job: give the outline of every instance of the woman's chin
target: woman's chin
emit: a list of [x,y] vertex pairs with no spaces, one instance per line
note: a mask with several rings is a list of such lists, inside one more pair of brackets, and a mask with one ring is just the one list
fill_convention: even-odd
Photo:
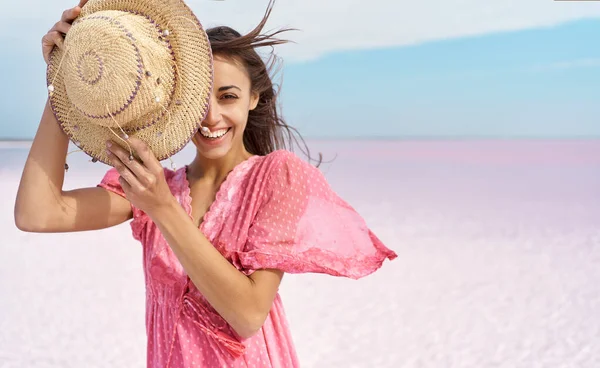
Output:
[[216,140],[204,137],[199,131],[194,136],[192,140],[198,151],[201,155],[209,159],[217,159],[223,157],[230,151],[231,147],[231,130],[225,136],[220,139]]

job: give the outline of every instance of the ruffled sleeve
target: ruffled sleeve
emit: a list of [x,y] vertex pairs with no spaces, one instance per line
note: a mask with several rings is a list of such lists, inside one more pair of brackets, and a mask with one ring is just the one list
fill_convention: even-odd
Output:
[[319,169],[302,160],[290,151],[281,150],[272,153],[271,163],[265,162],[267,173],[264,178],[265,182],[255,217],[250,227],[246,244],[237,261],[248,274],[258,269],[274,268],[289,273],[321,273],[357,279],[372,273],[380,268],[385,259],[395,259],[397,255],[385,246],[369,228],[362,217],[347,203],[334,192]]
[[[114,168],[110,168],[106,173],[99,184],[97,186],[119,195],[126,199],[125,194],[119,182],[120,173]],[[133,236],[136,240],[141,241],[142,234],[146,223],[146,216],[142,211],[131,205],[132,210],[133,214],[133,218],[130,225],[131,225]]]

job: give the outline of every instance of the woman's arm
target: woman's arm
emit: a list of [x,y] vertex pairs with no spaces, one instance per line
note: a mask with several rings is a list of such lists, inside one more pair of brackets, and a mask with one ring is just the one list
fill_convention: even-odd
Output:
[[229,263],[199,230],[171,192],[165,179],[163,168],[145,143],[134,137],[129,137],[128,142],[141,160],[130,159],[127,151],[114,142],[107,142],[108,155],[112,164],[120,174],[119,182],[126,196],[134,206],[148,215],[157,226],[194,284],[214,308],[232,327],[241,337],[248,338],[261,328],[270,310],[284,272],[276,270],[257,270],[250,276],[246,276]]
[[132,214],[131,206],[128,200],[118,195],[101,188],[85,188],[68,191],[63,191],[65,163],[68,146],[68,138],[58,124],[47,101],[39,126],[24,167],[15,202],[14,213],[15,224],[20,230],[30,232],[61,232],[93,230],[114,226],[131,218]]
[[[61,129],[47,100],[41,120],[24,168],[19,186],[14,209],[14,218],[16,226],[21,230],[31,232],[63,232],[101,229],[121,223],[132,217],[131,205],[125,198],[101,188],[86,188],[63,192],[64,169],[68,145],[68,138]],[[50,54],[54,47],[63,45],[63,35],[68,33],[72,22],[80,13],[87,0],[80,0],[78,6],[64,11],[61,18],[42,39],[42,51],[44,59],[48,64]]]
[[220,253],[196,227],[191,219],[180,205],[174,200],[170,206],[164,207],[153,216],[153,221],[158,227],[194,284],[213,307],[233,328],[238,334],[244,338],[250,337],[260,329],[268,315],[284,273],[278,270],[258,270],[249,276],[244,275],[225,259]]

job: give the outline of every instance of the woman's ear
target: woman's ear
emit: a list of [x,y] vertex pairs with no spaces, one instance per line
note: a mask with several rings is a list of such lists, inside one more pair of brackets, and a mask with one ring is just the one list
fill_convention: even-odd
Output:
[[250,100],[250,109],[248,110],[253,110],[256,108],[259,101],[259,97],[260,97],[259,93],[255,92],[252,92]]

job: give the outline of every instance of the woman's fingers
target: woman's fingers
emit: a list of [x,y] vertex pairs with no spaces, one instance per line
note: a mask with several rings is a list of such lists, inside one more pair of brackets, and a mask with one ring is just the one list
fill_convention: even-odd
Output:
[[62,49],[63,43],[63,37],[59,31],[51,31],[46,34],[42,39],[42,51],[45,62],[49,64],[49,58],[52,51],[55,45]]
[[158,174],[163,172],[162,166],[148,146],[147,144],[138,138],[134,137],[129,137],[128,141],[133,149],[139,156],[146,168],[151,172],[155,174]]
[[[136,178],[135,184],[141,184],[140,188],[151,188],[155,183],[155,177],[150,173],[145,165],[137,160],[126,150],[114,142],[110,141],[107,144],[107,153],[110,153],[112,163],[114,157],[118,158],[117,165],[122,165]],[[132,186],[139,187],[131,182],[127,176],[126,178]],[[119,171],[120,167],[115,166]]]
[[42,51],[44,59],[47,64],[49,63],[49,58],[54,46],[62,47],[64,40],[64,35],[67,34],[71,27],[71,23],[78,17],[81,12],[81,6],[85,5],[88,0],[82,0],[78,6],[66,10],[62,13],[61,20],[54,25],[47,34],[42,37]]
[[61,20],[63,22],[71,23],[72,21],[76,19],[79,15],[81,11],[81,7],[77,6],[76,7],[65,10],[62,15]]
[[131,186],[123,176],[119,176],[118,180],[121,186],[121,187],[125,193],[129,193],[132,189],[132,187]]
[[71,24],[61,21],[57,23],[56,23],[50,31],[50,32],[55,31],[57,31],[61,33],[66,35],[67,33],[70,29],[71,28]]
[[122,153],[114,149],[107,149],[107,154],[113,167],[118,171],[122,179],[126,181],[130,187],[139,187],[139,183],[136,176],[129,167],[131,164],[129,157],[125,157]]

